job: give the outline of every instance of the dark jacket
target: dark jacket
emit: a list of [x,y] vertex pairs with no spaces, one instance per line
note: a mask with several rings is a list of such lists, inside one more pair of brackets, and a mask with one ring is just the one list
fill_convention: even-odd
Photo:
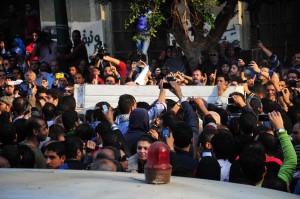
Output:
[[149,118],[148,111],[145,109],[141,108],[137,108],[131,112],[129,119],[129,125],[127,133],[124,136],[125,139],[130,151],[131,151],[131,154],[135,154],[136,152],[136,145],[139,138],[143,135],[149,132]]

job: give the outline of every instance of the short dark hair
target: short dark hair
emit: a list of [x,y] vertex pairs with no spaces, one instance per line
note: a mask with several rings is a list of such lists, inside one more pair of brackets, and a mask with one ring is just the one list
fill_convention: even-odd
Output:
[[69,110],[64,112],[63,111],[62,118],[62,122],[64,126],[66,131],[70,131],[73,127],[74,129],[75,124],[79,119],[77,112],[74,110]]
[[292,69],[288,71],[287,75],[291,73],[295,73],[296,74],[298,79],[300,79],[300,72],[299,71],[295,69]]
[[97,160],[98,158],[98,154],[100,155],[101,154],[101,150],[103,149],[107,149],[111,150],[114,154],[115,159],[113,159],[119,161],[120,157],[120,150],[113,146],[106,146],[104,147],[100,150],[96,157]]
[[179,148],[183,148],[189,146],[192,142],[193,135],[193,131],[190,125],[187,123],[183,121],[180,121],[175,124],[173,130],[172,128],[174,139],[174,144]]
[[201,148],[202,146],[205,150],[206,148],[206,144],[207,142],[211,143],[211,140],[213,136],[217,133],[217,130],[205,129],[204,129],[202,133],[199,136],[197,146],[200,146],[201,143]]
[[266,158],[265,152],[263,149],[260,145],[256,144],[257,145],[251,145],[246,148],[241,154],[239,159],[240,167],[241,165],[241,170],[245,177],[250,180],[253,184],[256,184],[263,179],[263,174],[265,173],[265,169],[266,163],[265,164]]
[[250,91],[256,95],[261,94],[264,96],[262,97],[266,97],[267,94],[265,86],[259,83],[255,83],[253,87],[250,88]]
[[108,75],[105,77],[105,81],[106,83],[106,79],[109,77],[112,77],[115,81],[116,83],[117,81],[117,80],[116,76],[112,75]]
[[51,95],[53,97],[51,98],[58,99],[60,100],[60,99],[63,95],[61,91],[57,89],[48,89],[46,92],[47,95]]
[[120,150],[121,146],[118,135],[111,130],[109,123],[105,121],[98,124],[95,129],[95,132],[99,134],[102,140],[103,144],[103,146],[113,146]]
[[26,133],[26,137],[29,137],[30,138],[34,136],[33,130],[37,130],[37,129],[41,128],[41,126],[39,122],[40,121],[45,121],[44,118],[43,118],[39,116],[35,116],[30,118],[26,121],[25,126],[24,128]]
[[37,93],[36,95],[37,97],[39,93],[47,93],[47,89],[46,88],[41,86],[42,87],[37,87]]
[[151,108],[151,106],[146,102],[137,102],[137,107],[139,108],[143,108],[147,110],[150,110]]
[[126,94],[119,96],[118,107],[119,111],[120,109],[121,114],[128,114],[130,110],[130,109],[134,104],[136,102],[135,98],[132,95]]
[[79,30],[75,30],[71,33],[74,33],[79,34],[80,38],[81,36],[81,32]]
[[46,150],[48,151],[52,151],[56,153],[59,157],[63,157],[61,156],[66,155],[66,150],[65,145],[61,142],[53,142],[49,143],[45,148],[45,152]]
[[74,97],[72,96],[63,96],[59,101],[57,106],[59,110],[64,111],[74,110],[75,112],[76,106],[76,101]]
[[13,100],[13,105],[12,103],[13,110],[15,114],[19,115],[25,112],[27,108],[28,104],[28,102],[26,98],[22,97],[18,97]]
[[241,132],[248,135],[252,134],[254,130],[257,125],[258,121],[258,119],[254,112],[244,112],[240,115],[239,120],[239,128]]
[[48,121],[52,120],[55,116],[56,108],[54,104],[50,103],[47,102],[42,108],[42,112],[44,117],[46,121]]
[[65,129],[61,126],[57,124],[54,124],[50,126],[49,129],[49,133],[48,137],[49,136],[51,140],[58,140],[59,136],[60,136],[65,134]]
[[212,137],[211,142],[213,147],[213,151],[215,154],[217,159],[222,159],[227,160],[225,159],[231,160],[234,155],[234,144],[232,135],[229,133],[219,132]]
[[[228,104],[227,108],[227,112],[228,111],[231,113],[240,113],[242,112],[242,108],[239,106]],[[237,95],[241,97],[242,97],[242,98],[245,103],[245,97],[242,93],[238,92],[232,92],[234,93],[230,93],[229,96],[230,97],[234,96],[232,95]]]
[[71,137],[68,137],[64,143],[65,143],[66,151],[66,158],[68,159],[72,159],[77,157],[77,150],[79,149],[81,152],[83,149],[84,144],[83,141],[81,139],[75,136]]
[[223,77],[226,82],[230,81],[229,80],[229,79],[228,75],[223,74],[219,74],[217,77],[217,78],[222,77]]
[[94,131],[93,127],[92,127],[87,123],[83,123],[81,124],[76,128],[75,132],[75,136],[79,137],[80,138],[83,140],[91,140],[94,136]]
[[277,140],[275,136],[265,132],[261,132],[263,133],[258,134],[257,141],[261,143],[264,147],[265,151],[266,154],[270,156],[275,156],[276,158],[278,151],[279,141]]

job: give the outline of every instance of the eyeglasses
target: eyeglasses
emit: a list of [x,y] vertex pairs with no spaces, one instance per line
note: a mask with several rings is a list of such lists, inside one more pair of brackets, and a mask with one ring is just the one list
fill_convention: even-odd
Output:
[[8,63],[3,63],[4,66],[8,66],[10,64]]
[[209,56],[217,56],[217,54],[209,54]]

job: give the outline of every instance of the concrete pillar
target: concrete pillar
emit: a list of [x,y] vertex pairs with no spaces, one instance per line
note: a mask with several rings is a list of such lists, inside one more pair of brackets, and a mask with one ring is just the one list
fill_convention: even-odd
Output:
[[[64,0],[54,0],[55,17],[57,34],[57,39],[58,51],[61,53],[68,53],[71,51],[72,43],[70,39],[69,32],[68,21],[66,7],[66,1]],[[67,63],[61,63],[61,66],[65,68],[64,69],[67,67]]]

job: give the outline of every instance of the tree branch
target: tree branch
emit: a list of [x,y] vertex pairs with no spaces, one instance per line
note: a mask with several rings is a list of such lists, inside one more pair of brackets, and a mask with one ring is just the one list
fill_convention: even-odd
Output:
[[225,32],[229,22],[232,18],[233,17],[235,12],[234,12],[238,2],[238,0],[227,0],[226,4],[223,8],[219,13],[216,18],[214,24],[214,28],[212,28],[207,36],[206,45],[205,43],[205,48],[208,49],[213,46],[213,47],[217,45],[223,34]]

